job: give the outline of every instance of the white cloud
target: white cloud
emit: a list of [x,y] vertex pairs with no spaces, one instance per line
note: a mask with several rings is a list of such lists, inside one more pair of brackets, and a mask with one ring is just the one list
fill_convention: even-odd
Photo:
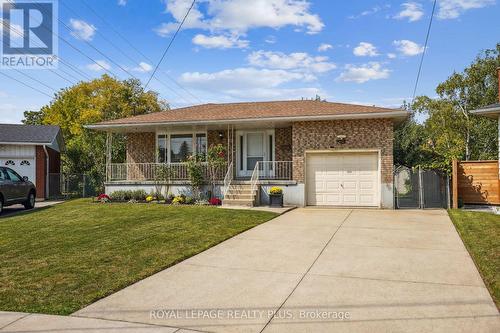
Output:
[[323,52],[333,48],[333,46],[331,44],[324,43],[320,44],[320,45],[317,50],[320,52]]
[[376,48],[373,44],[366,42],[360,42],[358,46],[353,49],[353,54],[357,56],[368,56],[372,57],[378,55],[378,52]]
[[495,3],[495,0],[438,0],[439,8],[437,17],[441,19],[454,19],[458,17],[465,12],[471,9],[477,9],[496,4]]
[[234,36],[216,35],[208,36],[201,34],[197,34],[192,40],[193,44],[201,46],[207,48],[217,48],[221,49],[234,48],[247,48],[249,44],[249,41],[240,39],[238,36]]
[[313,97],[317,94],[324,97],[327,95],[317,87],[299,87],[295,88],[282,87],[282,85],[293,82],[307,82],[312,79],[309,74],[278,70],[247,68],[236,68],[210,73],[188,72],[182,74],[179,80],[181,83],[188,87],[202,92],[211,94],[215,100],[255,100],[298,99],[302,97]]
[[[11,23],[9,24],[10,32],[10,37],[12,41],[16,41],[21,40],[23,39],[24,33],[23,29],[20,25]],[[3,30],[4,20],[0,18],[0,31],[2,37],[3,35]],[[2,5],[0,2],[0,6]],[[7,23],[10,21],[6,21]],[[0,40],[2,39],[1,37]]]
[[414,22],[419,20],[423,17],[424,13],[423,8],[421,4],[416,2],[408,2],[401,4],[402,10],[393,18],[398,19],[408,19],[409,22]]
[[138,66],[132,69],[133,71],[143,73],[151,72],[153,70],[153,66],[145,62],[140,62]]
[[271,35],[269,35],[264,41],[269,44],[275,44],[277,40],[275,36]]
[[293,70],[308,71],[316,73],[320,73],[329,71],[335,69],[336,65],[333,63],[328,61],[328,57],[322,57],[318,56],[314,57],[309,55],[308,53],[300,52],[286,54],[281,52],[265,51],[253,51],[248,57],[249,63],[254,66],[276,69],[288,69]]
[[88,69],[92,71],[99,72],[105,70],[109,70],[111,69],[111,65],[107,62],[104,60],[97,60],[96,63],[89,64],[85,67]]
[[380,11],[381,9],[381,7],[379,6],[375,6],[368,10],[366,10],[357,15],[352,15],[347,18],[352,19],[357,19],[366,16],[372,15]]
[[127,2],[127,0],[118,0],[118,5],[122,6],[126,6]]
[[71,34],[75,38],[87,41],[91,41],[93,38],[97,29],[96,28],[95,26],[84,21],[71,18],[70,21],[70,25],[72,29]]
[[252,68],[237,68],[211,73],[187,72],[182,74],[180,78],[181,82],[195,88],[208,89],[206,88],[228,90],[235,89],[276,87],[285,83],[296,80],[309,80],[312,78],[306,74],[281,70],[260,69]]
[[412,41],[408,40],[397,40],[392,43],[396,46],[396,47],[398,51],[402,54],[406,56],[415,56],[420,54],[424,51],[424,47]]
[[389,59],[394,59],[398,56],[394,53],[388,53],[387,56]]
[[[244,34],[251,29],[265,27],[277,29],[289,25],[305,28],[308,34],[320,33],[324,26],[319,16],[310,12],[310,3],[306,0],[255,0],[251,1],[245,0],[206,0],[197,2],[191,11],[183,27],[184,29],[195,28],[213,31],[221,31]],[[172,15],[175,21],[161,24],[155,31],[161,36],[166,36],[177,29],[178,24],[184,17],[192,2],[191,0],[163,0],[166,4],[166,11]],[[206,16],[199,10],[200,2],[206,7]]]
[[374,80],[385,79],[389,77],[390,71],[389,69],[383,68],[381,64],[377,62],[372,62],[360,66],[350,65],[346,65],[345,70],[337,79],[337,81],[351,82],[362,83],[366,82],[370,80]]

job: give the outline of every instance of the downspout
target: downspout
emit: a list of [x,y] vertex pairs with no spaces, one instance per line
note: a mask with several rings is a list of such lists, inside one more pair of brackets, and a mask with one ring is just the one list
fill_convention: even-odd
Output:
[[46,159],[46,163],[45,186],[45,193],[44,197],[47,198],[48,198],[49,184],[49,156],[46,145],[43,145],[43,148],[45,153]]

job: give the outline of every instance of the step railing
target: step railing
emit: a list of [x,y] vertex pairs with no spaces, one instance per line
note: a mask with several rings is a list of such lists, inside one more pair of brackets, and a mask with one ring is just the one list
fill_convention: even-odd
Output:
[[223,198],[225,198],[227,193],[228,193],[234,173],[233,167],[233,163],[232,161],[229,165],[228,169],[224,178],[223,193]]

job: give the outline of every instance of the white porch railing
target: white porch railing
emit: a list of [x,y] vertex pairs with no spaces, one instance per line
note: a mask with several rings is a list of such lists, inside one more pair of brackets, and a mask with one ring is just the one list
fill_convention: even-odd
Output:
[[255,166],[250,181],[252,191],[257,190],[257,187],[260,180],[291,180],[293,175],[292,174],[292,161],[258,161]]
[[[106,178],[108,182],[117,181],[155,181],[159,172],[165,172],[164,169],[167,168],[169,177],[167,178],[173,181],[185,181],[189,180],[189,173],[186,163],[112,163],[107,165],[106,170]],[[202,163],[203,173],[205,179],[209,179],[208,164],[207,162]],[[221,180],[224,179],[225,168],[221,168],[220,173],[217,177]]]
[[255,167],[259,169],[259,179],[264,180],[292,180],[293,161],[258,161]]
[[[106,166],[106,179],[108,182],[119,181],[153,181],[157,179],[158,172],[167,167],[170,181],[189,181],[189,172],[186,163],[113,163]],[[250,181],[269,180],[292,180],[293,172],[292,161],[260,161],[256,163]],[[224,181],[224,188],[228,188],[231,182],[235,178],[233,166],[231,162],[228,168],[222,167],[219,171],[217,177],[220,181]],[[205,161],[202,165],[204,178],[209,179],[208,165]]]

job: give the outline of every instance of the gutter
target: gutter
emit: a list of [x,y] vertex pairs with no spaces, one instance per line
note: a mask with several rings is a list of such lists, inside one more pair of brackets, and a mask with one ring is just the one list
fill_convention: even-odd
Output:
[[46,163],[45,186],[45,198],[48,198],[49,186],[49,156],[46,145],[43,145],[43,148],[45,153],[46,159]]
[[491,108],[487,108],[472,110],[471,113],[476,114],[485,114],[483,115],[491,114],[495,114],[500,112],[500,106]]
[[198,120],[190,121],[176,121],[131,123],[123,124],[106,124],[84,125],[84,128],[93,129],[106,129],[130,127],[158,126],[165,125],[194,125],[225,124],[232,124],[253,122],[253,123],[257,122],[302,121],[325,120],[359,119],[393,118],[404,118],[411,114],[407,111],[395,111],[393,112],[383,112],[377,113],[355,114],[331,115],[306,116],[284,117],[250,118],[234,119],[223,120],[220,119],[216,120],[196,121]]

